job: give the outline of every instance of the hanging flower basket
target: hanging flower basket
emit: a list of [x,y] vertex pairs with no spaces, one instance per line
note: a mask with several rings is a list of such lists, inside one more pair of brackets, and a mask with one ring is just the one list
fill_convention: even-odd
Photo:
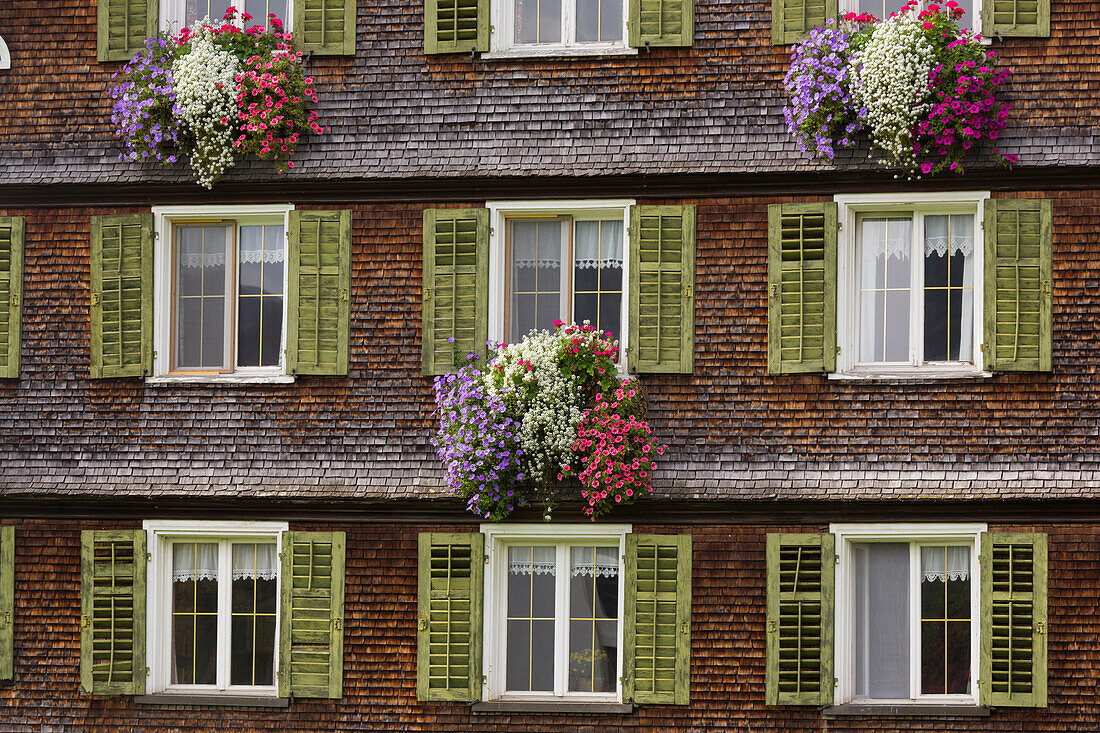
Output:
[[[178,35],[162,34],[145,41],[145,48],[113,76],[119,80],[109,93],[113,100],[112,121],[124,147],[119,160],[139,161],[153,160],[170,165],[186,154],[198,183],[209,189],[240,156],[253,155],[273,161],[280,174],[295,166],[290,159],[301,136],[309,132],[320,135],[324,132],[309,104],[318,102],[312,79],[304,74],[300,53],[291,50],[291,34],[282,32],[282,23],[272,14],[268,26],[256,25],[243,29],[233,24],[238,12],[231,6],[218,26],[207,19],[182,30]],[[250,15],[241,14],[242,26],[252,19]]]
[[980,44],[980,36],[958,28],[956,22],[964,13],[954,0],[917,12],[917,2],[912,0],[901,11],[880,22],[869,14],[850,14],[814,30],[792,50],[791,64],[784,81],[789,101],[784,109],[786,123],[800,150],[811,158],[834,159],[837,148],[854,146],[861,132],[868,132],[882,163],[913,177],[948,170],[963,174],[965,160],[974,158],[981,144],[988,142],[998,160],[1008,166],[1018,159],[995,146],[1010,109],[996,97],[1012,71],[996,68],[996,54]]
[[465,367],[434,380],[439,426],[434,442],[452,490],[467,500],[468,510],[492,521],[501,521],[517,508],[538,505],[553,509],[560,481],[575,476],[582,484],[583,513],[594,519],[619,504],[628,504],[653,490],[649,481],[663,447],[654,442],[645,419],[645,396],[637,382],[618,379],[614,358],[618,350],[611,336],[589,325],[567,325],[558,320],[554,331],[534,331],[516,344],[496,346],[484,370],[476,353],[468,355]]

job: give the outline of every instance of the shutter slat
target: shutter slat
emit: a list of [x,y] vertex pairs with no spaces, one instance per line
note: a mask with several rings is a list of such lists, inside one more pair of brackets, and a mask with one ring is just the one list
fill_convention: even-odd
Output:
[[474,701],[480,698],[481,678],[482,591],[484,559],[483,536],[478,533],[420,533],[418,541],[419,572],[418,589],[417,691],[418,700]]
[[1052,362],[1052,203],[1048,200],[1020,200],[990,199],[985,202],[985,319],[984,369],[1000,371],[1050,371]]
[[86,694],[144,694],[146,676],[145,651],[146,557],[146,535],[144,530],[122,531],[84,530],[82,534],[81,643],[81,690]]
[[288,330],[287,341],[287,369],[289,373],[307,375],[347,375],[350,317],[350,267],[352,228],[351,210],[338,211],[292,211],[290,217]]
[[322,55],[355,55],[355,41],[357,5],[356,0],[296,0],[294,4],[294,43],[297,50]]
[[688,704],[690,699],[691,597],[691,535],[639,535],[627,534],[626,553],[626,582],[624,632],[624,699],[640,703]]
[[0,378],[19,378],[20,369],[23,251],[24,243],[24,219],[20,217],[0,217]]
[[342,696],[343,628],[345,584],[345,534],[341,532],[288,532],[283,535],[282,558],[279,695],[284,697],[337,698]]
[[834,550],[832,534],[769,534],[767,538],[767,645],[766,702],[770,705],[829,705],[833,699],[833,630],[832,626]]
[[775,204],[769,206],[769,302],[768,370],[773,374],[831,371],[835,369],[836,253],[836,205],[832,203],[818,204]]

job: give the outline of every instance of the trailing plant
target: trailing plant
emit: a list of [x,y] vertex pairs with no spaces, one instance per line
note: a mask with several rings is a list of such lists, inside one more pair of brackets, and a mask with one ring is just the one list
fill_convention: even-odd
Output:
[[[243,29],[234,23],[238,11],[230,6],[218,26],[205,19],[174,36],[163,34],[146,41],[145,48],[114,76],[121,78],[110,93],[114,102],[112,118],[117,136],[124,142],[120,160],[152,159],[167,164],[174,163],[181,154],[189,157],[197,182],[209,189],[241,155],[253,155],[273,161],[279,174],[295,166],[290,156],[306,131],[319,135],[325,132],[310,104],[318,101],[312,78],[304,75],[300,53],[291,50],[291,34],[283,32],[281,22],[270,14],[268,27],[256,25]],[[242,26],[253,17],[241,13]]]
[[[664,450],[651,440],[640,389],[630,381],[619,382],[615,362],[618,347],[612,336],[588,324],[578,325],[556,321],[554,331],[534,331],[515,344],[489,344],[493,354],[484,369],[478,367],[479,357],[472,353],[459,371],[436,378],[435,391],[439,426],[434,441],[452,491],[466,499],[468,510],[492,521],[502,520],[518,507],[542,504],[549,514],[555,504],[559,482],[575,473],[584,487],[583,495],[588,504],[581,510],[594,519],[617,503],[628,503],[651,490],[649,482],[655,456]],[[601,489],[609,479],[612,492]]]

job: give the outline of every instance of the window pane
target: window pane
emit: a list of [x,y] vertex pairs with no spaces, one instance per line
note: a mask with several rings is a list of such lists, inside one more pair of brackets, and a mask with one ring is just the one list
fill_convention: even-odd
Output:
[[858,5],[860,13],[870,13],[880,20],[886,19],[892,14],[900,11],[904,4],[903,0],[860,0]]
[[232,608],[230,663],[230,685],[272,685],[274,678],[274,658],[277,572],[277,552],[275,543],[234,543],[233,550]]
[[214,543],[173,543],[172,608],[172,684],[216,684],[217,658],[218,562],[218,545]]
[[622,18],[622,12],[623,4],[622,0],[577,0],[577,42],[612,42],[621,40],[623,27]]
[[554,220],[514,220],[509,222],[510,244],[509,280],[510,300],[508,337],[511,342],[518,341],[533,329],[552,329],[554,320],[564,317],[562,302],[563,298],[562,265],[563,239],[567,222]]
[[506,689],[512,691],[553,691],[555,644],[554,638],[556,570],[556,548],[551,546],[515,546],[508,548],[508,600],[506,638]]
[[925,232],[924,263],[925,270],[924,361],[972,361],[974,267],[974,216],[969,215],[937,215],[924,217]]
[[970,598],[970,547],[925,546],[921,548],[921,694],[965,694],[970,692],[970,639],[971,621]]
[[910,698],[909,669],[909,545],[905,543],[861,543],[852,545],[853,569],[852,579],[853,625],[853,653],[855,696],[859,698],[906,699]]
[[224,226],[183,226],[176,229],[177,245],[175,293],[175,320],[176,336],[175,367],[185,369],[220,369],[225,368],[226,254],[231,238],[229,228]]
[[282,225],[240,226],[241,241],[239,259],[238,334],[238,366],[278,366],[282,346],[284,237]]
[[574,305],[573,320],[578,323],[589,322],[601,330],[608,331],[616,336],[620,334],[621,320],[623,249],[623,222],[616,220],[599,221],[578,221],[575,225],[574,256]]
[[[268,25],[268,13],[274,14],[277,18],[285,23],[288,17],[287,12],[287,0],[246,0],[244,4],[244,10],[254,18],[244,25],[246,28],[257,24],[264,25]],[[238,1],[237,5],[239,8],[240,4]]]
[[185,25],[190,25],[207,17],[213,20],[219,20],[223,17],[225,12],[232,2],[232,0],[185,0]]
[[548,43],[561,43],[561,23],[562,9],[561,0],[515,0],[515,15],[516,21],[515,40],[516,44]]
[[569,649],[569,690],[584,692],[614,692],[616,688],[618,643],[618,603],[619,567],[617,547],[570,547],[570,590]]
[[912,223],[909,218],[865,218],[861,220],[860,237],[860,362],[909,362],[910,283],[911,275],[911,237]]

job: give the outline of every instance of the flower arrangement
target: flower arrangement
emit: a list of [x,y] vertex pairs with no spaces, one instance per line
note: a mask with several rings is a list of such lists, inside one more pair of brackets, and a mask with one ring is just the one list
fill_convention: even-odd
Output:
[[[312,79],[304,74],[300,53],[291,50],[291,35],[282,31],[282,23],[273,15],[268,16],[269,27],[259,25],[243,28],[236,25],[237,10],[231,5],[218,26],[206,19],[174,35],[162,34],[147,40],[144,48],[114,76],[120,80],[109,92],[113,102],[112,121],[124,147],[119,160],[153,160],[166,164],[175,163],[182,153],[188,156],[198,184],[210,189],[241,154],[272,160],[280,174],[294,167],[291,156],[302,135],[309,131],[319,135],[325,132],[310,104],[318,102]],[[253,17],[242,12],[240,25],[246,25]]]
[[491,521],[501,521],[517,508],[540,503],[547,507],[547,517],[555,502],[557,483],[575,474],[583,484],[584,513],[594,519],[617,504],[629,503],[652,490],[649,478],[664,447],[654,443],[645,416],[645,401],[640,386],[628,380],[620,381],[615,368],[617,345],[612,336],[589,325],[569,325],[557,320],[554,331],[534,331],[515,344],[489,344],[493,353],[484,369],[477,354],[470,354],[464,367],[435,379],[435,394],[439,425],[434,443],[445,468],[448,485],[467,501],[467,509]]
[[[995,95],[1012,73],[1007,69],[996,70],[996,54],[981,45],[979,35],[958,28],[957,21],[964,13],[955,0],[918,11],[918,0],[911,0],[901,11],[880,22],[869,14],[847,14],[839,23],[831,20],[793,48],[790,67],[784,81],[789,100],[784,109],[786,123],[800,150],[810,158],[834,159],[837,148],[855,145],[856,133],[866,129],[881,157],[879,161],[912,177],[946,170],[964,173],[964,161],[982,141],[995,142],[1005,125],[1010,105],[998,102]],[[995,147],[992,152],[1007,166],[1018,159]]]

